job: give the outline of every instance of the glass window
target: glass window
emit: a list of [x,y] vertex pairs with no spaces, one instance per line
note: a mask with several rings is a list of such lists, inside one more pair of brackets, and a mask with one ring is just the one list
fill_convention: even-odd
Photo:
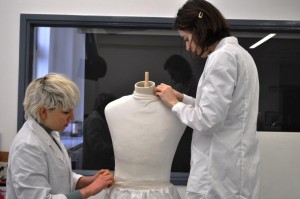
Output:
[[[185,44],[176,31],[172,30],[172,20],[140,18],[131,20],[128,25],[124,25],[123,20],[119,18],[110,18],[107,23],[95,25],[94,19],[87,25],[83,25],[85,20],[79,20],[78,24],[66,21],[62,24],[57,25],[51,20],[41,25],[33,20],[29,33],[21,33],[20,72],[20,93],[19,100],[23,99],[25,88],[31,80],[50,72],[57,72],[66,74],[79,86],[81,93],[80,105],[75,109],[75,120],[62,133],[62,140],[66,146],[72,159],[74,169],[85,169],[89,170],[105,168],[114,169],[114,160],[109,132],[103,111],[106,104],[115,99],[133,93],[135,83],[143,80],[146,70],[150,75],[150,80],[158,84],[162,82],[172,85],[176,89],[194,97],[198,82],[204,67],[205,59],[198,60],[185,51]],[[232,34],[238,38],[240,43],[253,57],[256,63],[259,75],[260,87],[259,115],[257,125],[258,131],[287,131],[300,132],[300,80],[298,76],[300,72],[300,41],[299,24],[287,23],[286,28],[282,29],[282,22],[275,22],[273,26],[266,28],[257,27],[248,25],[256,22],[242,21],[236,22],[232,21]],[[189,173],[190,148],[192,129],[187,128],[179,144],[173,161],[172,172]],[[86,122],[96,108],[102,110],[100,114],[102,120],[95,125],[104,134],[101,140],[88,134]],[[270,33],[277,34],[254,49],[249,47]],[[19,104],[18,127],[24,122],[22,118],[22,108]],[[99,149],[98,143],[102,143]],[[140,25],[136,24],[137,20]]]

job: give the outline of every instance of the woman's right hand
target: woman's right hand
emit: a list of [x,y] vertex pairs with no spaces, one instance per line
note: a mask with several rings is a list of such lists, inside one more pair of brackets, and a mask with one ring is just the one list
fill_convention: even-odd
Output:
[[175,90],[170,86],[166,84],[161,83],[161,84],[156,87],[155,90],[156,95],[168,106],[171,108],[177,103],[182,101],[183,97],[183,94]]
[[100,170],[94,177],[94,178],[93,182],[84,188],[80,189],[80,191],[84,199],[89,197],[95,195],[101,191],[106,188],[108,188],[113,185],[114,179],[114,178],[111,172],[110,171],[105,169],[106,170]]
[[112,174],[109,170],[106,169],[104,170],[105,169],[101,170],[97,173],[95,177],[97,178],[93,181],[92,185],[94,183],[99,185],[102,184],[102,189],[107,188],[108,188],[113,184],[114,178]]

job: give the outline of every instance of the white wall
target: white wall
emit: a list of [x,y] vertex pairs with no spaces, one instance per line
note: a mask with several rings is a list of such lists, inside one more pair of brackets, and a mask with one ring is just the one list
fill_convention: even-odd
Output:
[[[20,13],[49,14],[84,15],[130,16],[174,17],[178,9],[186,0],[151,0],[147,1],[137,0],[128,0],[124,1],[120,0],[59,0],[45,0],[41,1],[37,0],[1,0],[0,3],[0,59],[0,91],[1,95],[0,100],[0,133],[3,134],[0,145],[0,151],[8,151],[11,143],[16,133],[17,127],[18,80],[19,48],[19,35],[20,17]],[[300,20],[300,13],[298,9],[300,6],[300,1],[296,0],[251,0],[211,0],[224,14],[228,19],[259,19],[282,20]]]
[[[18,81],[19,49],[19,41],[20,25],[20,13],[49,14],[84,15],[129,16],[170,17],[174,17],[178,8],[186,1],[184,0],[96,0],[21,0],[0,0],[0,76],[0,132],[1,136],[0,145],[0,151],[9,151],[10,146],[13,139],[16,134],[17,126]],[[299,189],[297,190],[292,183],[300,183],[297,179],[300,179],[300,161],[298,157],[300,141],[300,134],[270,133],[260,133],[262,153],[263,181],[262,180],[263,195],[262,199],[280,199],[285,198],[292,199],[299,195]],[[226,0],[211,0],[221,11],[227,19],[253,19],[276,20],[300,20],[300,0]],[[279,148],[275,145],[282,140],[286,143],[281,143]]]
[[300,199],[300,191],[299,187],[300,183],[300,157],[299,153],[300,149],[300,133],[293,133],[265,132],[260,132],[259,135],[261,150],[261,195],[260,199]]

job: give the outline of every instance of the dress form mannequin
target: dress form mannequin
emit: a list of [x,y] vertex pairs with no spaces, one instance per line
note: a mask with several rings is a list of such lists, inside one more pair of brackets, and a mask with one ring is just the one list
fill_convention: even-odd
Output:
[[144,87],[144,80],[135,84],[135,89],[133,94],[119,98],[106,106],[105,113],[112,139],[115,157],[115,178],[116,182],[114,186],[108,191],[107,198],[162,198],[180,198],[176,188],[170,182],[171,167],[173,158],[178,144],[186,126],[180,122],[176,116],[154,95],[155,83],[149,80],[149,87]]

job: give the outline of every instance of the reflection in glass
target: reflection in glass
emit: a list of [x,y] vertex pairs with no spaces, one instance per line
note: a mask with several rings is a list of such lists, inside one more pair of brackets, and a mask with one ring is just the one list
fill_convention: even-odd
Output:
[[85,47],[86,51],[85,70],[85,79],[93,80],[96,81],[100,78],[104,77],[106,74],[107,68],[107,64],[105,60],[100,56],[97,49],[97,45],[95,39],[94,34],[90,33],[86,33],[86,43]]
[[[126,29],[97,28],[93,29],[71,28],[37,27],[35,31],[36,40],[34,51],[34,78],[41,76],[48,72],[60,72],[66,74],[77,83],[81,91],[81,99],[80,104],[75,111],[76,121],[83,122],[85,116],[91,115],[94,110],[94,103],[99,93],[111,93],[117,98],[132,94],[133,86],[137,82],[144,78],[144,72],[149,70],[150,80],[158,84],[163,82],[171,85],[176,89],[194,97],[198,80],[202,72],[206,60],[194,60],[186,50],[184,43],[175,31],[169,30],[134,29],[130,30]],[[299,76],[300,72],[300,36],[297,32],[292,34],[277,33],[276,36],[254,49],[248,48],[261,38],[263,34],[254,32],[248,33],[234,32],[242,46],[250,52],[256,63],[259,75],[260,85],[260,98],[258,124],[258,131],[291,131],[300,132],[300,80]],[[189,172],[189,161],[191,133],[191,128],[189,133],[184,134],[177,149],[171,171]],[[82,169],[82,150],[83,136],[71,137],[72,128],[70,125],[61,135],[64,143],[77,143],[68,145],[68,150],[74,162],[74,168]],[[102,158],[96,154],[93,158],[98,157],[99,163]],[[71,140],[76,138],[76,142]]]
[[105,169],[114,170],[114,154],[111,137],[106,119],[104,112],[106,105],[116,99],[114,95],[109,93],[100,93],[96,99],[95,102],[93,111],[87,117],[84,121],[83,136],[83,156],[82,167],[83,169],[94,170]]
[[[170,76],[171,81],[170,85],[178,91],[194,97],[196,96],[197,84],[197,80],[201,77],[195,77],[190,63],[182,56],[178,54],[174,54],[168,57],[164,65],[164,70],[166,70]],[[191,154],[190,151],[192,135],[192,128],[186,127],[183,135],[178,145],[177,150],[175,154],[172,166],[172,172],[189,172],[190,168],[190,158]]]

